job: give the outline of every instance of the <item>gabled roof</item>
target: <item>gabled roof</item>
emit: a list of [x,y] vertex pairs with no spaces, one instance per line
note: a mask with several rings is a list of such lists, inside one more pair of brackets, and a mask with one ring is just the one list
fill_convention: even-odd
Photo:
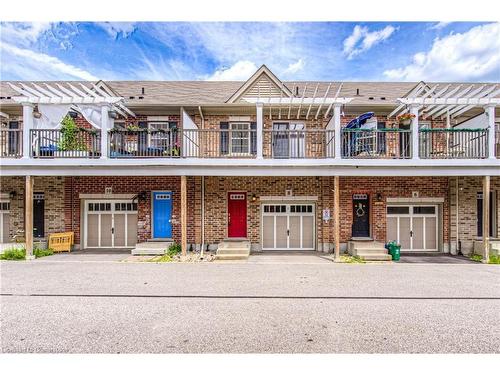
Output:
[[246,96],[255,97],[293,97],[293,93],[286,87],[284,83],[277,78],[267,66],[263,65],[227,100],[227,103],[234,103]]

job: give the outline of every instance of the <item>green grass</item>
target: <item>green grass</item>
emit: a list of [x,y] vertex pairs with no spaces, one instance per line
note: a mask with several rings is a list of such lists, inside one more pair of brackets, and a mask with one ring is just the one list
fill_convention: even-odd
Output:
[[[500,264],[500,256],[496,255],[490,255],[490,258],[488,264]],[[483,258],[481,255],[477,254],[472,254],[469,258],[474,261],[477,262],[482,262]]]
[[[0,260],[26,260],[26,249],[23,247],[13,247],[5,250],[4,253],[0,254]],[[53,249],[43,249],[35,247],[33,251],[35,258],[38,258],[53,255]]]
[[168,254],[163,254],[165,255],[154,257],[147,261],[149,262],[172,262],[173,258]]
[[179,254],[181,251],[181,245],[176,243],[172,243],[166,251],[165,255],[155,257],[149,260],[149,262],[172,262],[175,255]]
[[35,248],[33,254],[34,252],[35,257],[38,258],[48,256],[50,256],[54,254],[54,251],[51,249],[50,248],[46,249]]
[[341,257],[340,258],[342,263],[365,263],[365,261],[359,257],[357,256],[341,255]]
[[481,255],[477,254],[471,254],[469,258],[473,261],[477,262],[481,262],[483,258]]
[[22,247],[17,248],[13,247],[14,248],[9,248],[5,250],[1,255],[0,253],[0,259],[3,260],[25,260],[26,256],[26,250],[24,247],[20,248]]

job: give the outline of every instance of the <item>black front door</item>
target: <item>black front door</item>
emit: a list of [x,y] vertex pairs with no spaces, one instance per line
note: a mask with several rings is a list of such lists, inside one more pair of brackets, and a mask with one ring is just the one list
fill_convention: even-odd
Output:
[[44,193],[34,193],[33,196],[33,237],[38,238],[44,237]]
[[369,218],[369,198],[367,194],[353,194],[353,216],[352,237],[370,237]]

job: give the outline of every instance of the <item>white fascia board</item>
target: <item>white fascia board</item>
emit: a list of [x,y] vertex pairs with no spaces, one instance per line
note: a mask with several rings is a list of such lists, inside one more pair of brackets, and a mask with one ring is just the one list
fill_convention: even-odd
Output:
[[455,159],[451,160],[354,160],[344,159],[340,160],[330,159],[311,160],[235,159],[202,159],[126,160],[100,159],[96,160],[88,159],[53,159],[49,160],[29,159],[3,159],[0,168],[0,173],[5,176],[26,175],[130,175],[187,175],[248,176],[271,175],[295,176],[348,175],[354,176],[358,174],[369,176],[385,175],[390,176],[402,175],[407,176],[420,176],[424,175],[437,176],[455,176],[462,175],[481,176],[485,175],[500,176],[500,159],[464,160]]
[[416,168],[394,167],[360,167],[326,166],[313,168],[309,167],[259,167],[237,168],[196,166],[188,167],[168,166],[155,166],[132,169],[128,167],[115,168],[103,167],[89,167],[76,169],[68,167],[60,168],[51,166],[43,168],[35,167],[25,167],[21,169],[13,169],[2,167],[1,172],[3,176],[24,176],[28,175],[37,176],[183,176],[245,176],[249,177],[270,176],[282,177],[301,176],[350,176],[354,177],[361,176],[371,177],[378,176],[392,176],[411,177],[434,176],[499,176],[498,167],[479,168],[473,167],[452,168],[448,167],[424,167]]
[[11,99],[18,103],[46,104],[114,104],[120,102],[123,98],[115,97],[87,97],[83,98],[67,97],[62,97],[52,98],[50,97],[18,96]]
[[280,106],[287,106],[291,104],[293,105],[297,105],[301,104],[306,105],[314,105],[337,104],[346,104],[352,101],[355,98],[325,98],[327,99],[319,98],[298,98],[300,97],[286,98],[273,97],[271,98],[244,98],[244,100],[250,103],[257,103],[270,104]]
[[414,104],[417,105],[476,105],[480,106],[487,105],[500,105],[500,98],[398,98],[397,100],[403,104],[410,105]]

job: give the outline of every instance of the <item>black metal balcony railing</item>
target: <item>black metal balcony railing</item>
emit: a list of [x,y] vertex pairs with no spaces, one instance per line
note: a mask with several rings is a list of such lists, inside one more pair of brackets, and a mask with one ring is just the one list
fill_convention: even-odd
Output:
[[263,154],[264,158],[281,159],[288,159],[309,158],[313,159],[334,158],[335,154],[334,131],[325,129],[279,130],[274,129],[263,131]]
[[181,156],[187,158],[252,158],[256,157],[257,149],[257,134],[256,130],[246,129],[186,129],[182,131]]
[[420,129],[419,134],[419,157],[423,159],[479,159],[488,157],[488,129]]
[[180,157],[179,135],[179,131],[173,129],[171,130],[113,130],[109,132],[108,143],[108,153],[110,158],[165,158]]
[[18,158],[22,157],[22,129],[0,129],[0,156],[3,158]]
[[411,153],[412,135],[410,130],[394,129],[342,129],[341,136],[341,142],[342,158],[351,159],[357,158],[362,159],[406,159],[411,158]]
[[34,158],[100,158],[100,131],[81,129],[75,132],[63,131],[59,129],[32,129],[30,132],[31,156]]

